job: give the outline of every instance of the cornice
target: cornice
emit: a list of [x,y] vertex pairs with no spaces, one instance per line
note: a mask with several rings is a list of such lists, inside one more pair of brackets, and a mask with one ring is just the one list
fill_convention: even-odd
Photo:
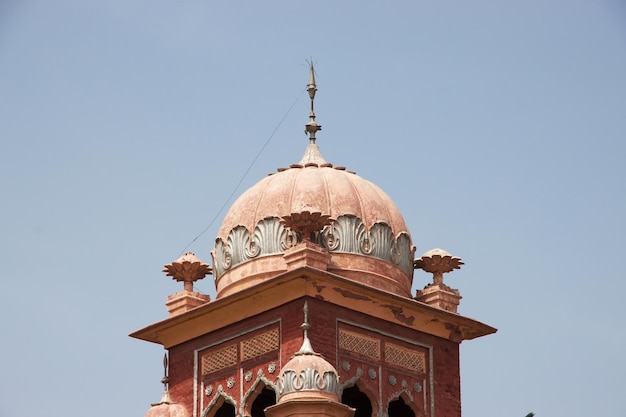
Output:
[[131,337],[160,344],[167,348],[177,345],[249,318],[303,297],[312,297],[418,331],[451,340],[457,343],[494,333],[497,329],[468,317],[436,308],[415,300],[379,290],[344,278],[326,271],[322,271],[308,266],[304,266],[286,272],[259,284],[236,293],[216,299],[177,316],[168,318],[131,333]]

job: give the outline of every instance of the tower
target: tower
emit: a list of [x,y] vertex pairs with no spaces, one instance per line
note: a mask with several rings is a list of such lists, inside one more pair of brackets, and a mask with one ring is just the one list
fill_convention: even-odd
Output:
[[[310,141],[301,160],[263,179],[240,196],[225,216],[212,253],[212,268],[190,253],[165,266],[165,273],[185,283],[184,291],[167,298],[170,317],[135,332],[130,336],[163,345],[169,354],[163,399],[147,413],[157,416],[156,406],[187,417],[265,416],[280,417],[307,415],[371,417],[421,416],[460,417],[459,343],[495,332],[494,328],[456,313],[461,294],[443,283],[443,274],[459,268],[464,262],[441,249],[429,251],[416,260],[411,236],[399,210],[386,193],[372,183],[345,169],[325,161],[315,139],[320,128],[313,109],[317,88],[312,64],[308,85],[311,109],[305,129]],[[218,293],[214,301],[192,291],[194,281],[212,273]],[[415,268],[434,273],[434,282],[413,296],[410,292]]]

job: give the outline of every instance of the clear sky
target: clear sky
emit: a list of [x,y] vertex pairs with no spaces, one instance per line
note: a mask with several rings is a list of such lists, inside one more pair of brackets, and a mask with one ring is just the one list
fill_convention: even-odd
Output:
[[[437,1],[275,1],[223,2],[192,0],[0,0],[0,255],[1,267],[0,340],[2,417],[143,415],[161,395],[162,347],[127,337],[128,333],[166,317],[165,297],[183,288],[161,272],[205,227],[211,227],[188,248],[208,263],[225,203],[288,109],[296,103],[237,189],[236,196],[275,169],[299,161],[308,141],[303,131],[308,116],[306,59],[313,57],[317,72],[318,142],[327,161],[347,167],[386,190],[403,212],[419,254],[438,246],[464,259],[466,265],[445,279],[464,296],[459,312],[499,328],[498,334],[461,344],[463,416],[522,417],[532,410],[539,416],[626,416],[625,254],[626,238],[626,3],[619,0]],[[430,277],[416,270],[414,288],[424,287]],[[204,293],[215,294],[210,277],[196,287]]]

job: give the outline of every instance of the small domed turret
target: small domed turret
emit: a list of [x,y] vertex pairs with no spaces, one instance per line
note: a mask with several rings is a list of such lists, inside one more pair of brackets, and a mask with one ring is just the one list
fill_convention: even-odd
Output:
[[340,392],[339,377],[335,368],[319,354],[315,353],[308,338],[308,330],[310,326],[307,319],[308,305],[305,301],[304,310],[304,322],[301,327],[304,332],[304,340],[300,349],[283,367],[279,375],[277,383],[278,389],[278,403],[265,409],[266,417],[308,417],[312,415],[323,417],[352,417],[355,410],[339,402]]
[[304,332],[304,339],[300,350],[283,367],[278,378],[278,403],[300,398],[314,398],[339,401],[339,378],[336,369],[320,355],[315,353],[308,338],[308,330],[310,326],[307,319],[308,305],[305,301],[304,311],[305,320],[301,327]]
[[168,386],[169,385],[168,368],[169,363],[167,355],[165,353],[163,361],[164,371],[164,376],[161,381],[165,387],[160,402],[151,404],[152,406],[145,415],[145,417],[190,417],[183,405],[174,403],[170,398]]
[[169,393],[165,391],[162,398],[160,402],[152,405],[152,406],[145,415],[145,417],[188,417],[188,414],[186,410],[182,405],[173,403],[169,397]]

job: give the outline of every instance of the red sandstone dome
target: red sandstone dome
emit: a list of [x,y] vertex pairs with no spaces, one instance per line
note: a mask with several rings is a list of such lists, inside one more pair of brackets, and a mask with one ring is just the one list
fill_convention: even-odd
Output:
[[347,214],[360,218],[368,229],[376,223],[384,223],[390,226],[395,233],[406,232],[407,228],[402,215],[388,195],[377,186],[355,174],[328,164],[317,164],[309,163],[292,165],[290,169],[280,171],[265,178],[241,195],[231,208],[225,218],[218,234],[219,238],[225,239],[230,231],[237,226],[242,225],[252,231],[258,222],[268,217],[280,217],[304,211],[327,213],[334,219]]
[[166,390],[163,394],[161,401],[158,403],[152,404],[152,406],[145,415],[145,417],[188,417],[188,414],[184,406],[180,404],[173,403],[169,396],[169,392]]
[[242,194],[229,210],[218,233],[212,257],[218,297],[235,292],[285,271],[287,267],[282,257],[284,251],[302,239],[284,226],[281,220],[296,213],[310,212],[330,216],[333,223],[320,228],[313,238],[314,242],[328,250],[331,255],[329,271],[366,284],[404,296],[410,296],[414,250],[407,227],[399,210],[387,194],[374,184],[343,168],[334,167],[324,160],[316,143],[310,143],[301,162],[267,177]]
[[333,366],[321,356],[311,350],[310,352],[298,353],[287,362],[282,368],[278,378],[278,387],[279,401],[283,402],[295,399],[309,398],[316,398],[337,401],[339,400],[339,378],[337,372]]

